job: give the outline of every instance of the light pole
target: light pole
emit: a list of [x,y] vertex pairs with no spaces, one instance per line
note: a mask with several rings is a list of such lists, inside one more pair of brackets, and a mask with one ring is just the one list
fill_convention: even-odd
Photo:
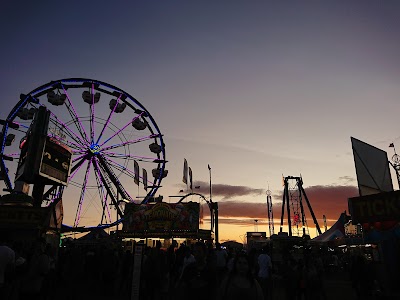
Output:
[[208,165],[209,174],[210,180],[209,187],[210,201],[212,201],[212,183],[211,168],[209,164]]
[[218,203],[212,201],[212,177],[211,168],[209,164],[208,163],[208,167],[210,179],[209,187],[210,199],[210,205],[212,209],[212,220],[214,220],[215,238],[215,242],[218,243],[219,243],[219,238],[218,219]]

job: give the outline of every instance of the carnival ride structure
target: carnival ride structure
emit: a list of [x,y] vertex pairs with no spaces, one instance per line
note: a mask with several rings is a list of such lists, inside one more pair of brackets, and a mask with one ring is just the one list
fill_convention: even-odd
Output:
[[[62,200],[65,216],[65,228],[72,230],[109,227],[120,223],[124,217],[123,203],[146,203],[153,198],[161,183],[162,179],[167,176],[165,150],[163,136],[155,120],[147,109],[135,98],[121,89],[110,84],[96,80],[80,78],[68,78],[49,82],[25,94],[20,94],[20,99],[9,113],[6,119],[0,121],[0,178],[3,182],[2,187],[11,194],[30,194],[33,199],[33,206],[46,207],[54,206]],[[132,187],[137,185],[136,194]],[[146,175],[149,168],[151,176]],[[116,212],[114,217],[112,205]]]

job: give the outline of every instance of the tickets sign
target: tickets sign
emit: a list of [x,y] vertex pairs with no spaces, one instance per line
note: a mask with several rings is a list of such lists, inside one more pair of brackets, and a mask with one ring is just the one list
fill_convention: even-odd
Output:
[[358,223],[371,222],[394,221],[400,221],[400,191],[395,191],[391,192],[387,192],[351,198],[348,199],[348,204],[350,213],[354,224]]

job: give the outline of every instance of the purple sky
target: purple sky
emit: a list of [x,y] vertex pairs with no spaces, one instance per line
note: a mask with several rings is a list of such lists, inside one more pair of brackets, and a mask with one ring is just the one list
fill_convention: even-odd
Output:
[[[400,142],[398,114],[400,106],[400,3],[396,1],[351,1],[311,2],[299,1],[272,2],[230,1],[159,1],[96,1],[95,5],[85,1],[71,1],[56,3],[48,1],[3,1],[0,5],[0,30],[2,42],[0,49],[0,118],[5,118],[18,99],[20,93],[26,93],[51,80],[73,77],[93,78],[119,87],[138,99],[153,116],[165,138],[169,174],[159,192],[167,199],[182,189],[183,158],[187,159],[195,180],[208,184],[209,176],[207,164],[211,164],[213,183],[225,186],[227,198],[220,194],[214,200],[265,203],[265,193],[231,193],[238,186],[264,191],[269,187],[275,196],[282,192],[281,176],[303,176],[304,187],[356,186],[354,164],[351,150],[350,135],[393,154],[388,144]],[[329,219],[338,219],[338,209],[330,210],[331,190],[325,187],[327,201],[325,213]],[[229,237],[238,239],[247,229],[240,228]],[[324,196],[309,201],[324,203]],[[266,225],[259,225],[259,231],[268,231]],[[322,218],[323,208],[317,217]]]

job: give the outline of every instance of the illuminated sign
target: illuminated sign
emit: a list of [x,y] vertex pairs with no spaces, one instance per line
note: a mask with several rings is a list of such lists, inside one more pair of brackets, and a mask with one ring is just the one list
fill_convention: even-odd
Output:
[[173,204],[161,202],[154,204],[138,204],[130,203],[125,205],[124,231],[145,231],[149,232],[172,231],[197,231],[199,227],[199,215],[200,207],[199,203],[194,202],[182,203],[175,203]]
[[247,232],[247,237],[249,238],[254,237],[265,238],[266,236],[266,232]]
[[63,144],[58,140],[52,137],[47,137],[43,149],[39,171],[39,175],[43,177],[47,178],[53,181],[66,185],[68,180],[69,173],[71,164],[72,151],[67,146]]
[[400,220],[400,191],[395,191],[391,192],[388,192],[358,197],[350,198],[348,200],[349,211],[350,211],[352,217],[353,223],[375,222],[380,221],[391,221]]

